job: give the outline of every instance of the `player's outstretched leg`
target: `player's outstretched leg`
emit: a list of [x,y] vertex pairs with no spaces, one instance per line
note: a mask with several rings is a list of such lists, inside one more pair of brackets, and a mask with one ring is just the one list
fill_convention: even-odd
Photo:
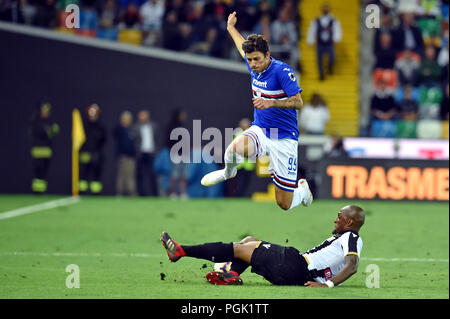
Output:
[[301,203],[302,205],[307,207],[310,206],[313,200],[313,196],[309,188],[308,181],[307,183],[306,179],[300,179],[298,183],[299,194],[300,192],[301,194]]
[[206,278],[209,283],[216,285],[242,285],[243,283],[242,279],[240,278],[238,273],[234,272],[235,271],[221,272],[214,271],[206,274]]
[[167,232],[162,232],[161,237],[161,239],[162,243],[166,250],[169,258],[172,262],[175,262],[182,257],[186,255],[186,254],[181,246],[175,241],[171,238]]
[[217,170],[207,174],[202,178],[201,183],[204,186],[212,186],[231,178],[235,177],[237,173],[236,167],[243,162],[244,157],[252,156],[254,152],[255,147],[253,141],[249,137],[244,135],[240,135],[228,146],[225,152],[224,159],[225,164],[225,168],[221,170]]
[[[302,205],[306,207],[310,206],[313,200],[313,196],[309,188],[308,182],[304,179],[300,179],[298,182],[298,186],[293,192],[289,192],[276,189],[276,195],[277,203],[282,209],[286,210],[290,210],[300,205]],[[290,197],[290,202],[288,198],[288,197]]]

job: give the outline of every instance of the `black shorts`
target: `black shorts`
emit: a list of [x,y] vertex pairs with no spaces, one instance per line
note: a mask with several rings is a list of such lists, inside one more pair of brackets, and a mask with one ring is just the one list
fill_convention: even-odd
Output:
[[286,247],[262,241],[252,254],[250,266],[252,266],[251,272],[261,275],[270,282],[275,285],[304,285],[307,281],[311,281],[313,280],[309,272],[307,262],[295,247]]

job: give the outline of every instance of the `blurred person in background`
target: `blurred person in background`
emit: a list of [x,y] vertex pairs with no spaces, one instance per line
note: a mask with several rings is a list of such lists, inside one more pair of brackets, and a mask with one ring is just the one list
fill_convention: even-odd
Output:
[[417,120],[418,112],[419,108],[417,103],[414,101],[412,97],[413,89],[411,86],[407,86],[404,90],[404,97],[401,103],[400,102],[398,106],[399,108],[399,114],[401,119],[407,121],[415,121]]
[[120,16],[119,21],[119,29],[139,29],[141,28],[142,18],[140,14],[139,9],[135,2],[131,1],[127,4],[127,5],[125,10],[124,10]]
[[157,131],[155,124],[151,119],[150,112],[146,110],[141,110],[138,114],[138,121],[135,127],[135,129],[139,136],[137,152],[137,188],[140,196],[158,196],[158,187],[154,167],[154,162],[156,150],[156,140],[155,135]]
[[281,60],[288,62],[294,69],[298,70],[298,52],[297,41],[298,39],[297,28],[294,22],[291,18],[290,13],[287,7],[282,9],[281,9],[276,20],[271,23],[271,36],[272,52],[273,56]]
[[142,28],[143,32],[144,44],[152,46],[159,42],[161,37],[163,21],[165,10],[164,0],[147,0],[140,8],[140,14],[142,18]]
[[119,16],[119,9],[115,0],[105,0],[99,10],[99,12],[98,27],[105,30],[109,30],[115,28],[118,22]]
[[329,110],[324,100],[320,94],[314,93],[309,103],[306,104],[301,110],[299,114],[299,127],[304,130],[305,134],[323,135],[325,132],[325,127],[330,118]]
[[46,192],[48,188],[48,183],[47,179],[50,166],[51,159],[53,155],[53,150],[52,143],[54,138],[59,132],[59,125],[50,120],[51,104],[46,101],[44,102],[38,103],[33,116],[30,130],[31,144],[31,153],[33,169],[33,176],[31,188],[34,194],[41,194]]
[[394,33],[395,29],[393,23],[393,18],[391,14],[382,14],[381,19],[381,23],[379,28],[376,28],[373,45],[374,51],[374,52],[378,52],[380,49],[380,42],[381,44],[380,38],[382,34],[388,33],[391,37],[391,40],[394,36]]
[[344,147],[343,140],[341,136],[337,134],[333,134],[329,140],[324,144],[324,151],[325,157],[334,158],[347,158],[349,157],[347,152]]
[[35,25],[46,28],[56,28],[58,25],[58,13],[55,0],[39,0],[38,3],[37,10],[35,18]]
[[[187,184],[188,164],[191,158],[184,158],[183,155],[178,153],[179,159],[174,159],[171,154],[172,169],[171,173],[169,189],[169,194],[172,199],[179,197],[182,199],[188,199],[187,190]],[[171,133],[174,129],[181,128],[185,128],[186,126],[187,113],[181,109],[175,109],[172,114],[170,121],[166,128],[167,144],[170,153],[172,148],[179,140],[172,140],[170,137]],[[176,162],[181,159],[179,163]]]
[[380,43],[377,51],[375,51],[376,62],[373,68],[389,69],[393,69],[396,57],[396,52],[392,43],[391,37],[389,33],[385,33],[380,36]]
[[127,194],[133,196],[137,196],[136,185],[136,142],[138,135],[136,131],[132,128],[133,118],[131,112],[125,111],[120,114],[120,121],[119,125],[115,127],[113,134],[116,142],[117,168],[116,194],[120,196]]
[[419,70],[419,84],[424,85],[428,87],[437,86],[440,84],[441,76],[441,68],[436,60],[436,55],[434,46],[427,46],[425,50],[425,54],[423,60],[422,58],[421,64]]
[[80,171],[79,192],[85,192],[90,191],[91,194],[100,194],[103,189],[103,185],[101,181],[102,171],[103,171],[104,157],[103,151],[106,140],[106,129],[99,119],[100,115],[100,107],[95,103],[88,106],[85,111],[87,119],[84,127],[86,139],[80,150],[79,159],[80,157]]
[[319,70],[320,80],[324,80],[325,74],[323,63],[324,54],[328,56],[328,70],[329,74],[332,74],[335,61],[335,50],[334,45],[342,40],[342,29],[339,20],[333,17],[330,13],[330,7],[327,3],[322,6],[322,15],[311,21],[307,35],[307,43],[311,46],[317,42],[317,57]]
[[408,49],[418,53],[422,56],[423,52],[424,44],[421,30],[416,26],[414,24],[414,13],[406,12],[401,15],[401,23],[396,29],[394,33],[394,37],[393,42],[396,46],[397,51],[402,51]]
[[405,50],[399,55],[394,64],[394,68],[397,72],[401,85],[416,85],[418,80],[418,73],[420,65],[420,56],[416,53],[410,50]]
[[371,108],[372,120],[377,120],[386,121],[394,119],[397,115],[397,106],[394,98],[392,92],[388,89],[387,84],[385,80],[381,80],[379,83],[379,88],[376,89],[374,94],[372,95],[370,104]]

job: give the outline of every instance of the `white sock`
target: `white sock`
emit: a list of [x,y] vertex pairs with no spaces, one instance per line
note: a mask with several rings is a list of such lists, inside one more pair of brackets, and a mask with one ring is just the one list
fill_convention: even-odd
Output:
[[233,175],[234,171],[238,165],[242,163],[244,159],[244,157],[237,153],[233,150],[232,144],[230,144],[227,148],[224,156],[225,168],[225,177],[228,178]]
[[301,192],[301,191],[300,187],[298,187],[294,190],[293,194],[293,198],[292,201],[291,206],[289,209],[289,210],[294,208],[300,205],[303,200],[303,195]]

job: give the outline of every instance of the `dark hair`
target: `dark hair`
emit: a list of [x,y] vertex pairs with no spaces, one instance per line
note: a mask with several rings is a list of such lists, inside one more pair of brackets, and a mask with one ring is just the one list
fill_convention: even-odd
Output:
[[257,51],[261,52],[265,55],[269,50],[269,46],[268,42],[262,35],[252,34],[253,35],[249,35],[242,45],[242,48],[245,53],[251,53]]

